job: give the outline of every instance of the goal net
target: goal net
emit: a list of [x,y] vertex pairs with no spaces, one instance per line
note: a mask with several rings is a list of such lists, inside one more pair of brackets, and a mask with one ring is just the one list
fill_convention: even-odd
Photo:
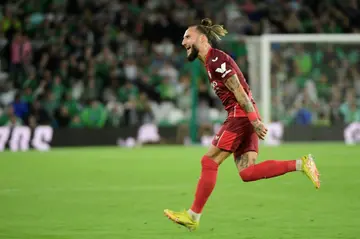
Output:
[[[355,97],[360,95],[360,35],[352,34],[329,35],[317,34],[313,35],[266,35],[256,38],[247,38],[248,58],[250,73],[249,78],[261,78],[259,82],[252,87],[261,89],[256,95],[260,106],[263,118],[266,123],[280,122],[284,125],[291,125],[296,119],[298,124],[313,125],[330,125],[338,120],[334,108],[339,109],[344,102],[353,101],[359,106],[359,98]],[[342,120],[349,123],[355,120],[353,116],[344,112],[345,116]],[[304,107],[304,119],[294,116]],[[310,111],[311,117],[305,117]]]

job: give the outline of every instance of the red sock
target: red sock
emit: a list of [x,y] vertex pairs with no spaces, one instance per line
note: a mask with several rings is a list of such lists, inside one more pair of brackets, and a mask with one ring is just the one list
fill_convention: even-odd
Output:
[[254,181],[262,179],[270,178],[279,176],[289,172],[296,171],[296,160],[280,161],[272,160],[268,160],[258,164],[252,165],[245,169],[244,169],[240,172],[240,176],[244,182]]
[[201,161],[202,169],[200,179],[199,179],[196,191],[195,197],[191,210],[196,213],[201,213],[205,205],[215,186],[217,177],[218,168],[218,164],[210,158],[206,156],[203,156]]

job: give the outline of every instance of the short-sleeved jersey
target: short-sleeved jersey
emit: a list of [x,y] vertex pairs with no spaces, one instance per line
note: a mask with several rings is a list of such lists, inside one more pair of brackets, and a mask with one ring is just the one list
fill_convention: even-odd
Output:
[[208,74],[211,85],[216,94],[220,99],[225,109],[228,113],[228,117],[246,117],[246,113],[239,104],[236,99],[233,93],[226,87],[225,82],[232,76],[236,74],[241,84],[245,91],[248,95],[253,103],[255,103],[252,97],[251,90],[244,77],[244,76],[234,60],[227,54],[219,49],[211,48],[208,53],[206,57],[205,64]]

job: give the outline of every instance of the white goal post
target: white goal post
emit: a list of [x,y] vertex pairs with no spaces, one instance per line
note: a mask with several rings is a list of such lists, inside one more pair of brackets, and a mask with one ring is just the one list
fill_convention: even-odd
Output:
[[261,110],[263,121],[267,124],[271,122],[271,104],[272,100],[271,95],[271,56],[272,58],[271,49],[271,45],[274,43],[322,43],[345,44],[359,44],[358,47],[360,51],[360,34],[287,34],[281,35],[275,34],[266,34],[259,37],[245,37],[239,36],[236,38],[245,40],[248,52],[249,74],[252,81],[258,83],[251,89],[257,91],[258,86],[260,86],[260,91],[253,94],[258,97],[257,102],[258,100]]

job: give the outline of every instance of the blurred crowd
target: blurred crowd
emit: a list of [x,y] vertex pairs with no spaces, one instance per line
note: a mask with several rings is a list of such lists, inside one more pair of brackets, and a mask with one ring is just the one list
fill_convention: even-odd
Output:
[[360,48],[351,44],[337,44],[333,43],[325,44],[308,43],[304,44],[299,43],[285,44],[280,43],[273,46],[272,65],[272,89],[273,101],[272,103],[273,121],[281,121],[287,124],[314,125],[325,126],[347,124],[354,122],[360,122]]
[[[189,64],[180,43],[184,32],[188,25],[197,24],[203,17],[210,17],[214,22],[224,24],[231,34],[256,36],[265,33],[358,33],[360,29],[360,19],[359,2],[355,0],[344,1],[332,0],[231,0],[227,1],[183,0],[168,1],[154,0],[9,0],[0,2],[0,125],[29,125],[50,124],[54,127],[114,127],[153,122],[160,124],[173,124],[186,123],[191,116],[192,98],[191,84],[195,81],[198,88],[198,121],[204,123],[220,121],[224,118],[222,107],[209,86],[206,73],[197,63]],[[343,122],[360,121],[359,106],[359,74],[358,47],[344,45],[284,44],[273,48],[274,59],[272,63],[273,120],[302,124],[320,124],[327,125]],[[244,40],[225,41],[220,46],[236,60],[251,84],[251,79],[248,75],[247,49]]]

